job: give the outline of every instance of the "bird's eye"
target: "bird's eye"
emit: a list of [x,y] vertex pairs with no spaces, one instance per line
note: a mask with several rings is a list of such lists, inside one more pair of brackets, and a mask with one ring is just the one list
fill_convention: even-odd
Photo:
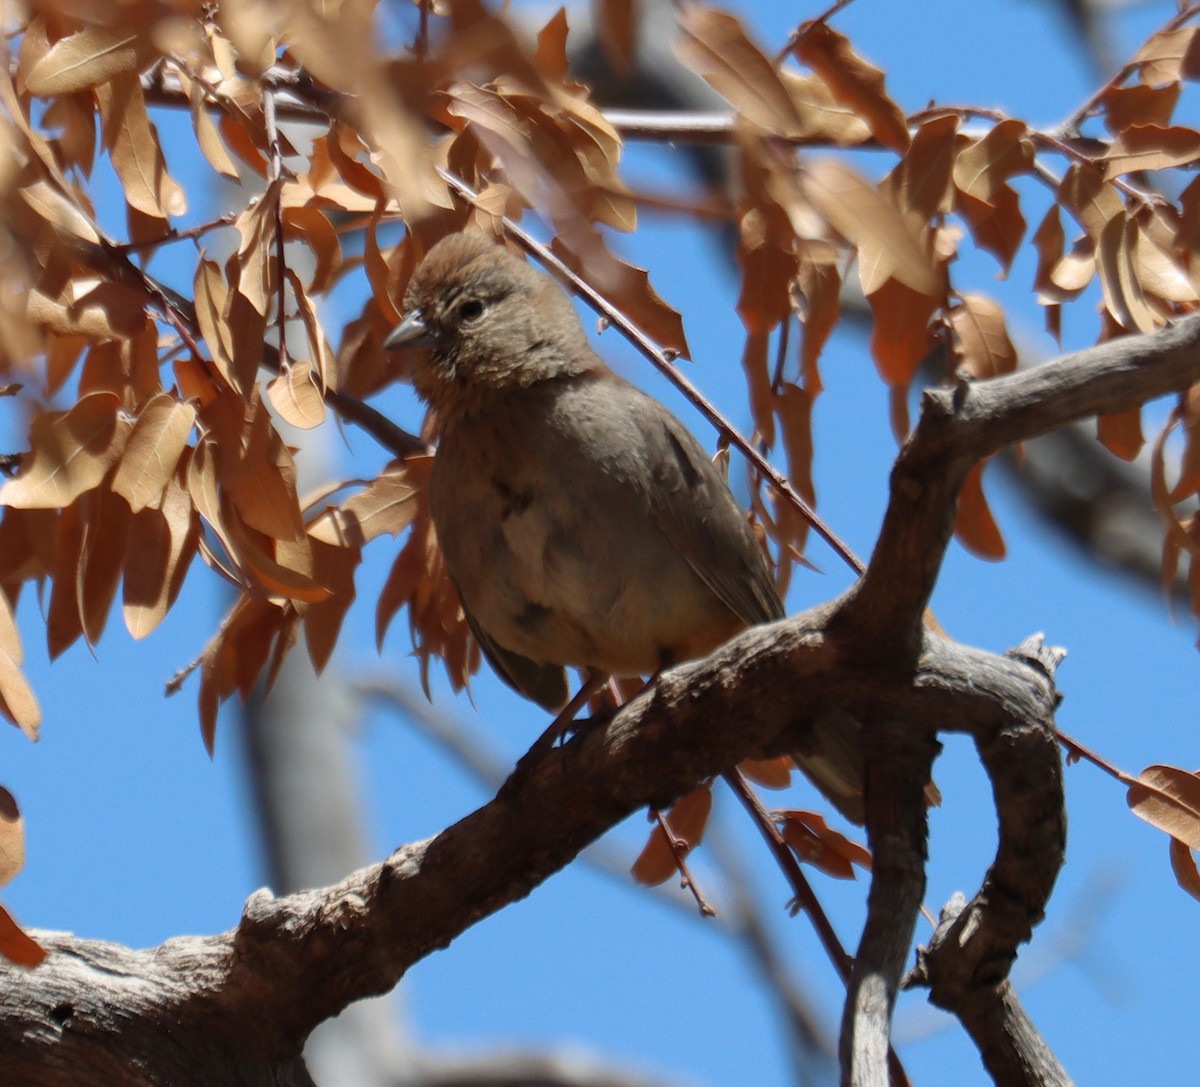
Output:
[[478,299],[467,299],[460,304],[457,310],[459,319],[465,323],[471,323],[479,319],[482,315],[484,311],[484,303]]

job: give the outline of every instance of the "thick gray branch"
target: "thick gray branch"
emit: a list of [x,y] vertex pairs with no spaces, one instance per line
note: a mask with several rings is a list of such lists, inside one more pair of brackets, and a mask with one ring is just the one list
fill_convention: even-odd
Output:
[[969,908],[963,895],[956,895],[943,909],[937,930],[928,948],[920,950],[918,965],[910,981],[914,984],[931,986],[930,1000],[958,1016],[976,1045],[984,1063],[998,1087],[1071,1087],[1072,1081],[1025,1012],[1007,978],[995,985],[979,985],[964,976],[956,944],[976,911]]
[[[9,1081],[39,1083],[37,1068],[70,1068],[74,1084],[296,1082],[283,1077],[311,1028],[351,1002],[392,987],[409,967],[477,921],[524,895],[625,815],[648,805],[665,805],[702,778],[724,771],[745,757],[770,757],[801,746],[813,716],[836,704],[866,721],[882,713],[929,731],[964,728],[985,744],[1012,716],[1040,720],[1054,696],[1049,680],[1026,664],[940,642],[929,644],[915,676],[865,675],[826,631],[831,610],[824,607],[741,636],[710,658],[672,671],[609,722],[551,753],[510,796],[498,798],[434,838],[403,847],[384,863],[356,872],[331,888],[276,898],[262,890],[248,901],[240,927],[217,937],[177,939],[149,951],[121,951],[124,968],[113,970],[109,945],[84,944],[62,934],[45,937],[53,953],[34,973],[0,968],[0,1068]],[[179,1058],[164,1065],[159,1058],[164,1047]],[[145,1069],[169,1067],[166,1077]]]
[[857,587],[851,614],[858,629],[884,647],[899,638],[913,650],[918,641],[921,617],[929,599],[952,531],[958,494],[969,468],[1017,442],[1049,432],[1082,418],[1126,410],[1173,391],[1181,391],[1200,379],[1200,312],[1156,332],[1115,339],[1014,374],[984,382],[962,384],[953,390],[932,390],[925,393],[921,422],[904,447],[892,472],[891,498],[869,568]]

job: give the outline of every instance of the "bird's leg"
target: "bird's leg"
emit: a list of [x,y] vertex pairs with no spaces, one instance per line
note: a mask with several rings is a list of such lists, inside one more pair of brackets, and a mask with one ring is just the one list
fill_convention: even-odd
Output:
[[550,725],[518,761],[512,773],[501,787],[499,795],[512,801],[518,793],[521,784],[556,743],[572,730],[577,713],[600,691],[609,683],[610,677],[605,673],[589,670],[584,682],[576,694],[558,714]]
[[607,674],[589,669],[582,685],[576,694],[558,714],[554,720],[537,740],[520,762],[523,763],[527,760],[536,761],[572,731],[576,716],[584,706],[610,682],[611,677]]

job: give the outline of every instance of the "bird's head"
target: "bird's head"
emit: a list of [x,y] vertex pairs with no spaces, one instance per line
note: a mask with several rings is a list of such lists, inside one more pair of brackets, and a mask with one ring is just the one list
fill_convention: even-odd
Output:
[[598,363],[569,300],[556,283],[498,245],[479,235],[458,233],[444,238],[431,248],[415,270],[404,298],[404,320],[384,341],[385,350],[413,350],[413,382],[420,396],[444,418],[485,406],[494,392],[589,370]]

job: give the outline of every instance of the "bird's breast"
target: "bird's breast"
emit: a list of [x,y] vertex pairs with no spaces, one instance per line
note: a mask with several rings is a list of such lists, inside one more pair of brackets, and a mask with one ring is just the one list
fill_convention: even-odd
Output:
[[516,434],[500,435],[487,426],[458,430],[444,439],[436,460],[431,493],[431,510],[446,562],[464,605],[484,631],[501,646],[540,663],[586,666],[620,675],[649,674],[674,661],[703,655],[743,626],[700,579],[659,530],[643,497],[590,452],[589,443],[544,427],[521,434],[521,444],[507,444]]

